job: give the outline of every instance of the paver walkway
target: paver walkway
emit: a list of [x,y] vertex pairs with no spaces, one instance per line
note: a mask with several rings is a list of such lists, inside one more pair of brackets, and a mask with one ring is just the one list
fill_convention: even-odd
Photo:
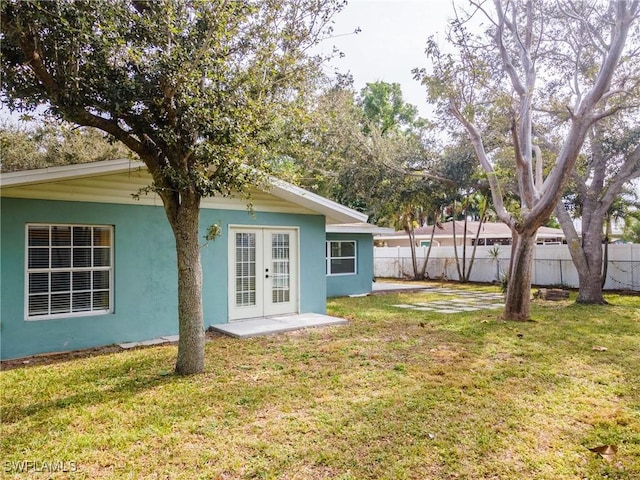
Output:
[[398,304],[393,306],[399,308],[410,309],[422,311],[430,311],[447,314],[475,311],[487,309],[498,309],[504,307],[504,298],[502,294],[468,290],[462,290],[447,288],[432,287],[427,289],[429,293],[435,293],[455,297],[447,300],[438,300],[427,302],[419,302],[408,304]]

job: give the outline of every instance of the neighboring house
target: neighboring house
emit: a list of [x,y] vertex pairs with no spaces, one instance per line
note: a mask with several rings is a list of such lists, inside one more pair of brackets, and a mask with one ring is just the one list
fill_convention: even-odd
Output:
[[[511,231],[505,223],[483,222],[478,239],[478,245],[511,245]],[[401,247],[409,247],[409,241],[408,234],[404,231],[397,231],[389,235],[376,235],[375,240],[376,246]],[[433,240],[434,246],[454,246],[453,221],[440,223],[436,228]],[[560,229],[545,227],[540,227],[537,232],[536,243],[541,245],[548,244],[561,244],[565,241],[564,232]],[[428,247],[431,239],[432,226],[424,226],[415,229],[415,242],[417,247]],[[466,245],[473,245],[478,227],[479,221],[467,221]],[[456,246],[462,246],[464,238],[464,221],[455,221],[456,235]]]
[[[177,334],[177,272],[174,239],[159,196],[152,194],[132,197],[152,181],[143,163],[117,160],[3,174],[0,178],[2,219],[1,230],[0,297],[1,301],[0,352],[3,359],[57,351],[67,351],[116,343],[140,341]],[[293,313],[326,313],[326,295],[369,293],[373,274],[372,226],[345,226],[341,232],[338,225],[365,222],[367,216],[317,195],[275,179],[268,188],[252,192],[253,213],[248,211],[244,199],[215,197],[203,199],[201,209],[204,326],[250,318]],[[212,242],[204,238],[209,225],[219,224],[222,234]]]

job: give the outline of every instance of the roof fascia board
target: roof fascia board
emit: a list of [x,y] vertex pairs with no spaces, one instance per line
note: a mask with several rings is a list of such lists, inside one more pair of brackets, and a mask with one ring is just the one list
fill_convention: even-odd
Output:
[[323,214],[327,217],[343,223],[366,222],[368,218],[368,215],[354,210],[331,200],[281,180],[272,177],[269,182],[270,188],[265,189],[267,192],[286,200],[293,201],[298,204],[309,209]]

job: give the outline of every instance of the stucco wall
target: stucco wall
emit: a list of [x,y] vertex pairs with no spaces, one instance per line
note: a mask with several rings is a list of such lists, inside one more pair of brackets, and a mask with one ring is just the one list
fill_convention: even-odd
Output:
[[[116,343],[144,340],[177,333],[177,272],[173,236],[162,207],[130,205],[2,198],[0,286],[0,354],[2,358],[14,358],[38,353],[73,350]],[[28,321],[24,321],[25,271],[25,227],[27,223],[114,225],[114,310],[112,314]],[[202,209],[201,213],[202,237],[208,225],[218,222],[223,228],[221,237],[202,247],[203,281],[203,303],[206,325],[227,322],[227,269],[227,224],[299,227],[300,236],[300,311],[324,313],[326,308],[324,216],[318,215],[256,212],[252,217],[248,212]]]
[[372,289],[373,269],[373,239],[371,234],[331,233],[327,233],[327,240],[337,240],[348,241],[352,240],[357,242],[357,266],[355,275],[328,275],[326,278],[327,297],[333,297],[357,294],[370,293]]

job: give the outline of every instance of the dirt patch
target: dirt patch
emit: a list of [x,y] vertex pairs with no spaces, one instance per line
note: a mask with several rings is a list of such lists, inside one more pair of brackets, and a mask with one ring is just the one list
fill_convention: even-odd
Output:
[[110,346],[99,347],[68,352],[49,353],[15,359],[5,360],[0,362],[0,371],[11,370],[17,368],[37,366],[61,363],[72,360],[102,355],[106,355],[122,351],[124,350],[116,345],[108,345]]
[[[107,345],[109,346],[98,347],[74,351],[49,353],[14,359],[0,361],[0,371],[6,371],[18,368],[41,366],[67,362],[72,360],[112,354],[127,350],[115,345]],[[205,331],[206,341],[210,341],[215,338],[222,336],[218,333]],[[177,344],[168,342],[160,345],[142,346],[137,346],[135,349],[175,345]]]

